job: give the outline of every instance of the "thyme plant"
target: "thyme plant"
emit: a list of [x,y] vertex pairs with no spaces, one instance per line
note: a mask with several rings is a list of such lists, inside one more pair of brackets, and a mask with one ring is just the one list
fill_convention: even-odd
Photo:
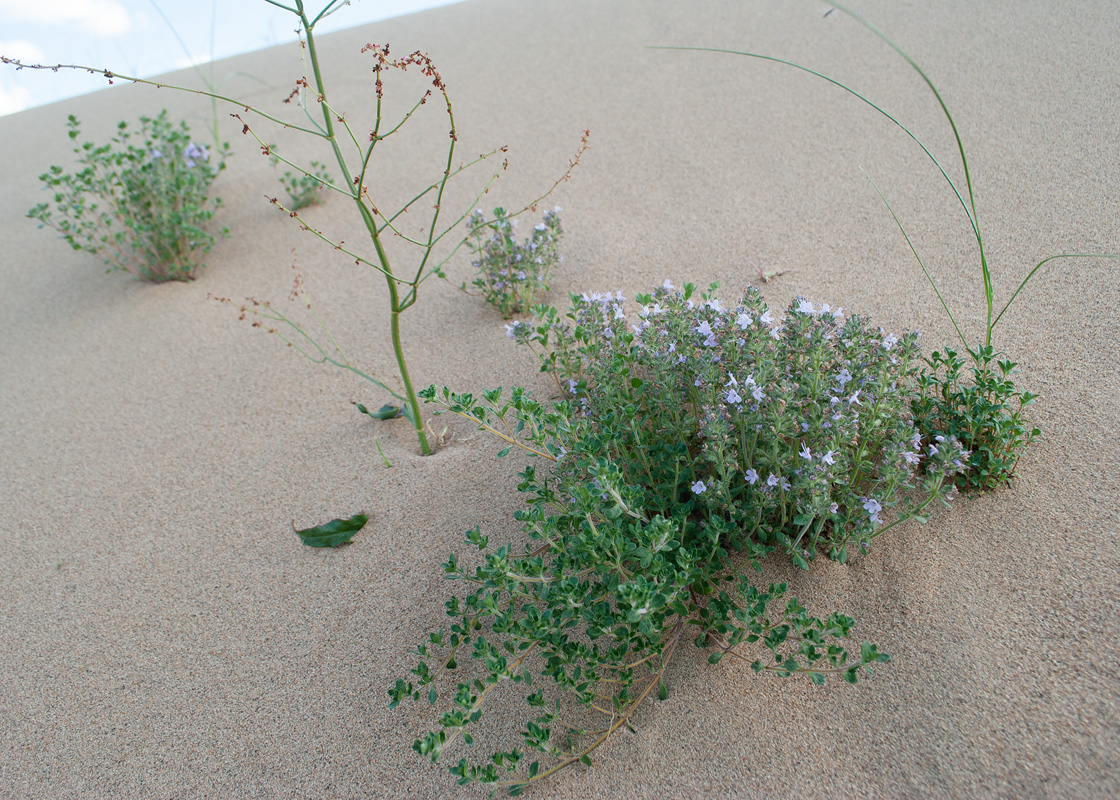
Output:
[[507,325],[511,338],[535,351],[562,397],[546,407],[520,388],[465,394],[429,387],[421,397],[470,420],[505,442],[499,458],[515,446],[554,465],[549,473],[528,465],[519,486],[528,506],[514,515],[523,528],[519,543],[497,543],[477,529],[467,532],[467,543],[482,551],[482,563],[470,567],[453,554],[444,567],[447,577],[470,584],[471,592],[446,602],[449,626],[431,634],[415,651],[421,660],[389,691],[392,707],[409,700],[444,704],[438,727],[413,745],[434,762],[459,737],[469,746],[489,695],[504,681],[524,689],[529,710],[519,746],[495,753],[483,764],[461,759],[450,770],[461,783],[478,782],[518,792],[526,785],[581,761],[628,721],[650,694],[666,697],[665,670],[681,642],[690,640],[715,663],[728,656],[776,676],[804,675],[817,684],[834,674],[849,682],[888,657],[867,641],[851,652],[843,643],[855,621],[843,614],[814,617],[783,584],[755,587],[748,574],[771,552],[781,551],[803,570],[821,553],[841,563],[905,520],[922,519],[934,500],[947,500],[968,455],[951,435],[924,446],[911,414],[920,359],[916,334],[887,335],[862,318],[799,298],[779,320],[752,287],[735,308],[724,307],[712,290],[697,298],[692,284],[677,292],[669,283],[639,298],[637,319],[629,316],[621,293],[574,296],[568,313],[538,305],[532,321]]
[[26,215],[59,232],[72,248],[103,257],[110,271],[123,270],[151,282],[192,281],[199,266],[199,253],[208,253],[216,238],[207,228],[222,200],[208,198],[211,185],[224,166],[229,144],[224,144],[214,153],[193,140],[186,122],[174,126],[164,109],[155,117],[140,117],[140,131],[134,132],[122,121],[110,143],[102,145],[80,140],[82,126],[74,115],[68,117],[68,136],[74,143],[80,169],[70,174],[57,165],[39,178],[53,194],[53,202],[36,204]]
[[[281,185],[285,188],[288,198],[287,207],[294,211],[321,203],[324,189],[332,183],[332,179],[324,166],[317,161],[312,160],[309,165],[307,173],[299,172],[285,171],[280,179]],[[269,156],[275,167],[279,162],[278,156]],[[275,145],[269,148],[274,149]]]
[[842,89],[873,108],[905,132],[921,148],[945,180],[963,210],[976,243],[986,311],[983,342],[968,340],[909,236],[878,186],[870,181],[891,214],[948,317],[971,364],[968,379],[961,379],[965,361],[953,350],[933,353],[927,363],[927,377],[922,383],[922,397],[913,402],[927,443],[937,436],[956,435],[970,451],[971,469],[955,478],[961,488],[990,489],[1010,481],[1018,459],[1039,430],[1023,419],[1022,412],[1037,396],[1018,389],[1011,378],[1015,365],[993,346],[993,330],[1034,275],[1051,260],[1071,258],[1118,258],[1117,254],[1064,253],[1043,258],[1027,274],[999,311],[995,311],[993,282],[978,217],[968,161],[958,128],[943,98],[924,70],[890,37],[859,14],[838,3],[829,6],[844,13],[890,46],[916,71],[936,99],[953,132],[966,186],[963,195],[942,164],[916,135],[883,108],[841,82],[801,65],[769,55],[717,48],[663,47],[658,49],[705,51],[741,55],[786,65],[822,79]]
[[469,246],[476,257],[471,264],[479,271],[472,285],[478,290],[486,301],[497,307],[505,320],[533,307],[535,298],[549,289],[547,282],[552,268],[563,258],[558,252],[558,246],[563,236],[558,207],[545,213],[542,221],[535,226],[531,235],[519,244],[515,237],[517,219],[509,217],[504,208],[494,208],[494,219],[488,222],[480,208],[467,219],[470,232]]

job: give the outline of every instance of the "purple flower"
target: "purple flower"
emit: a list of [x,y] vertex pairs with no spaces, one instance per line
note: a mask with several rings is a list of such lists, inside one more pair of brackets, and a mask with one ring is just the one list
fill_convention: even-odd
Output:
[[780,477],[774,474],[775,473],[770,473],[768,477],[766,482],[768,486],[773,487],[778,485],[780,481]]
[[703,481],[698,480],[690,487],[692,492],[695,494],[701,494],[705,492],[707,488]]
[[751,468],[746,471],[745,475],[745,479],[748,484],[754,485],[759,479],[759,475],[755,469]]
[[799,454],[801,457],[807,460],[811,460],[812,456],[810,448],[806,445],[803,444]]
[[797,311],[801,313],[810,314],[810,315],[816,313],[813,303],[803,298],[798,298],[798,304]]
[[745,312],[740,312],[736,319],[736,323],[741,329],[745,330],[753,321],[751,317]]
[[726,396],[727,403],[738,404],[742,404],[742,398],[735,389],[730,389]]
[[204,145],[200,146],[191,141],[183,152],[185,162],[188,168],[192,168],[196,165],[196,161],[208,161],[208,148]]
[[881,523],[878,514],[882,509],[881,505],[875,498],[866,498],[863,504],[863,508],[869,513],[870,521],[874,524]]

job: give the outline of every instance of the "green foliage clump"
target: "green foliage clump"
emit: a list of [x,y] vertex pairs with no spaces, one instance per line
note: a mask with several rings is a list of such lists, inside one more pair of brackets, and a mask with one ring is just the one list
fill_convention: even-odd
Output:
[[[307,170],[300,168],[295,172],[286,170],[280,180],[288,195],[289,200],[287,207],[290,212],[321,203],[323,189],[332,185],[332,180],[325,166],[312,159]],[[271,161],[274,167],[280,162],[280,158],[271,155]]]
[[[555,463],[548,476],[529,465],[520,477],[528,508],[516,513],[527,540],[521,552],[472,529],[466,539],[483,553],[483,563],[470,569],[453,555],[444,566],[447,577],[471,583],[474,592],[446,603],[451,628],[433,633],[416,649],[421,662],[389,691],[393,707],[407,699],[439,701],[438,679],[474,660],[482,674],[458,680],[437,728],[413,745],[434,762],[457,737],[470,744],[488,694],[503,681],[531,688],[536,675],[547,680],[526,697],[531,712],[521,736],[525,748],[543,754],[529,763],[519,748],[497,753],[481,766],[462,760],[450,770],[462,783],[479,782],[514,790],[577,762],[590,763],[589,753],[624,724],[650,693],[666,696],[665,669],[681,642],[691,639],[713,665],[728,656],[774,676],[804,675],[819,684],[832,674],[851,682],[888,657],[867,641],[852,653],[843,643],[855,621],[841,613],[816,618],[779,582],[760,589],[747,575],[778,549],[804,569],[820,553],[841,562],[902,520],[917,518],[934,499],[946,499],[967,455],[950,435],[925,450],[910,413],[920,361],[916,335],[888,336],[863,320],[799,299],[779,321],[752,289],[733,310],[723,306],[712,291],[697,299],[692,285],[677,293],[669,283],[639,300],[638,321],[630,320],[620,293],[573,296],[569,313],[538,305],[532,322],[509,325],[511,338],[533,348],[564,397],[546,408],[522,389],[486,391],[479,397],[431,387],[420,396],[478,424],[513,446]],[[567,710],[553,693],[574,696],[575,707]]]
[[515,239],[514,231],[517,220],[509,216],[504,208],[495,208],[493,221],[487,221],[481,208],[472,213],[467,222],[470,233],[468,244],[476,257],[471,263],[478,271],[472,285],[479,290],[486,301],[497,307],[505,319],[531,308],[536,298],[549,289],[547,282],[551,270],[562,258],[557,249],[563,236],[558,208],[545,212],[543,221],[535,226],[531,235],[520,244]]
[[990,345],[972,353],[971,381],[961,380],[966,361],[956,351],[946,348],[944,353],[934,352],[927,361],[929,369],[920,376],[921,397],[913,402],[913,412],[920,428],[931,435],[954,436],[969,450],[969,469],[956,477],[959,488],[986,491],[1009,481],[1019,458],[1027,446],[1041,432],[1023,418],[1022,411],[1037,398],[1032,393],[1018,389],[1011,378],[1017,364],[1009,360],[1001,360]]
[[68,175],[57,165],[39,177],[53,193],[53,205],[44,202],[31,209],[27,216],[57,230],[72,247],[103,257],[111,270],[124,270],[150,282],[191,281],[200,265],[197,253],[207,253],[216,239],[206,228],[222,201],[208,198],[210,186],[225,164],[229,145],[224,143],[214,158],[206,146],[195,143],[185,122],[173,125],[164,110],[156,118],[141,117],[139,133],[130,132],[126,122],[119,123],[117,135],[108,144],[96,145],[89,141],[79,142],[80,122],[71,114],[68,135],[75,143],[81,169]]

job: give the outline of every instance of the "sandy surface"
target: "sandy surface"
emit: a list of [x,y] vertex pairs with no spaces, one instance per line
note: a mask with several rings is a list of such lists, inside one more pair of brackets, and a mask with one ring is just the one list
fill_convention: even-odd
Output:
[[[195,96],[123,86],[1,119],[0,256],[0,796],[16,798],[287,798],[474,797],[409,749],[436,716],[387,708],[386,689],[413,664],[407,651],[442,618],[441,563],[475,524],[497,537],[515,534],[517,457],[496,461],[494,442],[456,423],[452,445],[423,459],[403,423],[372,424],[348,403],[385,400],[348,373],[307,363],[206,296],[286,298],[293,247],[317,306],[357,365],[392,376],[382,280],[312,240],[262,198],[277,191],[273,169],[231,120],[222,121],[237,153],[217,186],[233,236],[216,246],[196,283],[155,287],[104,270],[22,216],[43,195],[36,175],[70,157],[63,122],[73,112],[99,140],[119,121],[167,107],[202,130],[209,106]],[[860,166],[885,190],[971,336],[982,328],[980,277],[965,218],[933,167],[903,133],[842,91],[785,67],[729,56],[648,50],[650,43],[748,48],[801,61],[852,83],[903,118],[958,177],[950,132],[918,79],[882,42],[813,3],[476,0],[463,4],[322,38],[333,97],[360,131],[369,124],[373,88],[361,44],[389,40],[398,54],[422,47],[435,58],[452,92],[464,155],[508,143],[511,168],[484,202],[513,208],[558,177],[588,127],[594,149],[556,196],[569,237],[552,299],[588,288],[643,292],[665,279],[721,282],[732,299],[761,268],[788,272],[763,288],[779,307],[798,293],[872,315],[887,329],[920,328],[929,350],[950,342],[951,329]],[[1043,396],[1033,417],[1044,431],[1010,488],[959,502],[926,525],[898,530],[858,563],[785,573],[815,613],[845,608],[894,661],[858,687],[772,680],[683,651],[672,670],[670,700],[645,707],[635,726],[598,751],[594,769],[573,769],[529,793],[538,797],[1103,797],[1120,795],[1120,545],[1120,424],[1120,261],[1061,262],[1039,277],[997,329],[998,342],[1021,363],[1020,384]],[[1120,22],[1113,0],[1085,0],[1060,11],[1048,3],[868,2],[860,8],[898,39],[939,83],[967,145],[998,296],[1005,300],[1031,265],[1057,251],[1120,251]],[[547,392],[531,356],[505,340],[495,312],[435,281],[404,320],[416,380],[468,389],[519,383]],[[376,190],[390,201],[439,174],[444,135],[434,107],[376,168]],[[221,62],[225,91],[276,112],[299,72],[298,52],[282,47]],[[290,528],[364,510],[373,520],[350,546],[331,552],[301,547]],[[341,240],[362,239],[350,206],[335,197],[308,216]],[[492,730],[512,735],[520,722],[520,700],[490,711]],[[274,132],[297,156],[324,158],[312,143]],[[457,203],[485,180],[482,171],[461,183]],[[451,266],[455,284],[470,276],[463,256]]]

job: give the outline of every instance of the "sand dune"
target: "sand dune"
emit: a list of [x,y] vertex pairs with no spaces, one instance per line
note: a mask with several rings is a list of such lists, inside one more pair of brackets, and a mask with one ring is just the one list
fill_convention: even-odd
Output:
[[[206,296],[286,298],[293,247],[311,295],[356,364],[392,379],[382,280],[305,235],[263,198],[278,191],[273,169],[232,119],[222,119],[236,152],[216,186],[232,236],[218,243],[194,284],[151,286],[103,268],[23,217],[43,196],[37,174],[70,158],[64,118],[74,112],[93,138],[106,139],[115,123],[166,107],[201,130],[210,105],[196,96],[128,85],[0,119],[5,169],[0,191],[0,464],[0,796],[18,798],[278,798],[475,797],[409,748],[436,717],[389,709],[385,690],[413,664],[408,652],[440,619],[449,593],[439,565],[475,524],[497,537],[515,534],[517,457],[495,461],[493,441],[453,421],[451,445],[423,459],[403,422],[371,423],[348,403],[385,400],[347,373],[307,363]],[[959,178],[950,131],[914,72],[863,29],[809,2],[476,1],[325,36],[321,42],[335,100],[359,130],[369,125],[373,94],[366,41],[430,52],[451,90],[464,155],[508,144],[510,168],[485,201],[513,208],[553,182],[590,128],[592,148],[571,180],[556,192],[568,237],[551,299],[586,289],[644,292],[664,280],[719,281],[732,298],[763,268],[787,272],[762,288],[773,306],[800,294],[872,315],[886,329],[921,329],[928,350],[952,343],[952,329],[860,166],[884,189],[971,336],[983,329],[980,276],[965,217],[931,164],[903,133],[841,90],[788,68],[736,57],[646,49],[656,44],[748,48],[802,62],[858,87],[905,121]],[[1120,545],[1120,424],[1120,261],[1063,261],[1040,275],[997,329],[998,343],[1020,362],[1020,385],[1042,395],[1033,417],[1045,433],[1023,459],[1014,485],[936,514],[928,525],[901,528],[859,562],[783,573],[814,612],[845,608],[894,661],[857,687],[773,680],[686,651],[673,667],[670,699],[644,708],[635,727],[598,750],[594,769],[572,769],[528,793],[540,797],[1103,797],[1120,795]],[[1120,18],[1110,0],[1072,4],[866,1],[859,8],[904,45],[942,88],[966,143],[999,299],[1042,257],[1064,251],[1120,252]],[[416,380],[471,390],[518,383],[548,393],[532,358],[503,337],[498,315],[455,289],[470,270],[464,255],[451,263],[452,284],[433,282],[404,320]],[[277,112],[300,70],[298,51],[280,47],[221,62],[227,92]],[[427,107],[412,139],[398,141],[376,168],[377,190],[390,201],[440,173],[439,109]],[[373,520],[349,547],[327,552],[301,547],[290,529],[365,510]],[[362,238],[344,199],[331,198],[308,217],[343,240]],[[493,730],[513,734],[522,720],[517,698],[487,712]],[[274,138],[300,157],[325,157],[309,142],[279,131]],[[452,201],[466,203],[485,177],[464,178]]]

